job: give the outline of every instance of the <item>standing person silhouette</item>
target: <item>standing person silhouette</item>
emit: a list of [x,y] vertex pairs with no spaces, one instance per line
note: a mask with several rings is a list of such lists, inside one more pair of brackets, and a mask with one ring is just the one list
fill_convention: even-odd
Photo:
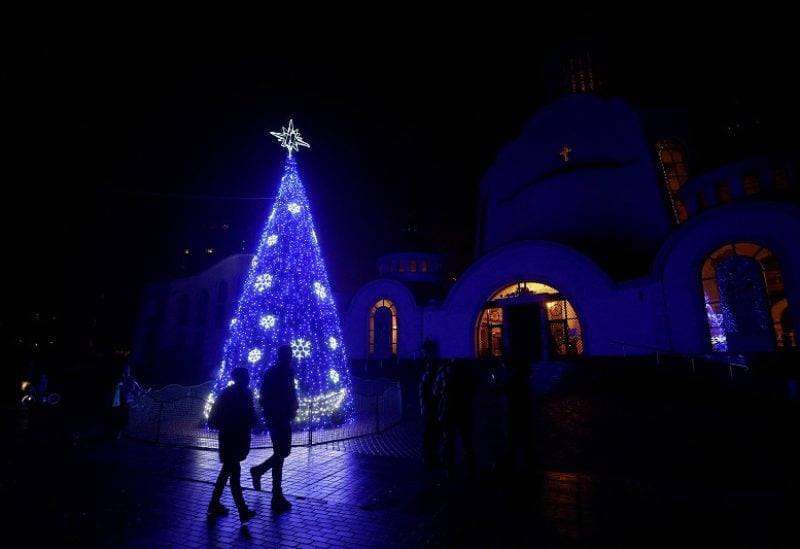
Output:
[[434,392],[434,386],[437,369],[436,363],[432,360],[428,360],[418,385],[419,395],[420,412],[423,423],[423,453],[424,461],[427,466],[432,467],[440,465],[440,453],[441,427],[439,422],[438,399]]
[[251,431],[256,421],[253,399],[248,386],[250,381],[249,371],[242,367],[236,367],[231,373],[233,384],[224,389],[215,403],[209,418],[209,426],[219,429],[219,457],[222,465],[215,483],[207,513],[211,517],[228,515],[229,511],[220,501],[225,486],[229,478],[231,493],[239,515],[240,522],[245,523],[257,514],[247,506],[243,496],[241,484],[241,463],[248,455],[251,442]]
[[454,479],[456,471],[456,439],[460,434],[467,475],[475,474],[475,460],[473,408],[474,388],[471,374],[465,361],[453,358],[449,363],[443,363],[438,369],[434,383],[433,393],[438,397],[438,415],[441,427],[442,442],[442,456],[446,475],[448,479]]
[[507,421],[505,453],[501,470],[507,481],[520,485],[520,481],[533,474],[535,458],[534,451],[533,397],[531,388],[532,361],[529,357],[506,353],[503,360],[507,367],[507,373],[504,381],[501,385],[505,394],[507,406]]
[[130,362],[126,362],[123,366],[122,372],[120,377],[115,384],[110,419],[110,430],[112,437],[118,440],[122,437],[123,432],[129,423],[130,413],[130,408],[133,404],[138,396],[142,393],[142,389],[135,377],[133,376]]
[[261,491],[261,478],[268,470],[272,470],[272,495],[271,504],[273,511],[279,512],[291,509],[291,504],[284,496],[282,488],[283,465],[285,459],[291,453],[292,430],[291,423],[297,413],[299,405],[292,366],[292,348],[288,345],[281,345],[277,351],[276,363],[264,373],[260,388],[260,401],[263,411],[263,416],[272,441],[273,453],[268,459],[250,469],[254,489]]

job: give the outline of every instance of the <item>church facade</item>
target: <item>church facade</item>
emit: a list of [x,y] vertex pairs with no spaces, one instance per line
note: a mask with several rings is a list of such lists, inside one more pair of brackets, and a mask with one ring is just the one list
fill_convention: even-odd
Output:
[[[454,359],[512,355],[531,362],[560,356],[671,353],[691,354],[797,352],[799,322],[792,314],[800,304],[800,187],[796,149],[749,156],[696,174],[691,170],[691,142],[671,117],[638,112],[625,99],[594,93],[588,76],[583,84],[560,95],[533,115],[519,136],[503,148],[480,182],[474,261],[451,285],[442,283],[442,257],[429,249],[405,246],[378,259],[379,275],[340,305],[346,350],[350,360],[417,358],[425,351]],[[212,372],[251,256],[233,256],[195,276],[153,287],[142,312],[134,354],[142,362],[194,361]]]
[[419,353],[427,339],[443,357],[515,356],[538,361],[560,355],[612,355],[666,352],[691,354],[768,352],[797,349],[797,328],[790,309],[800,298],[800,212],[796,157],[791,154],[766,155],[725,166],[693,178],[688,169],[686,146],[680,135],[650,126],[621,98],[604,99],[590,92],[565,95],[536,113],[517,140],[506,145],[482,180],[475,260],[440,301],[421,302],[416,298],[414,274],[423,262],[410,253],[386,259],[385,275],[362,288],[350,301],[344,327],[351,358],[388,356],[409,357]]

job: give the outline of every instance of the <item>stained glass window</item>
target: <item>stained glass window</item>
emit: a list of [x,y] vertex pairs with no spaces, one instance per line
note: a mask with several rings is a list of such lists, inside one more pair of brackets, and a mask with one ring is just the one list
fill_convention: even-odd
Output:
[[689,218],[685,207],[678,198],[677,191],[689,180],[688,166],[684,149],[679,142],[672,139],[661,139],[656,142],[656,148],[661,166],[666,188],[674,218],[677,224]]
[[732,243],[719,248],[709,255],[702,267],[701,277],[711,348],[715,352],[725,352],[729,350],[729,340],[732,335],[750,335],[770,332],[776,347],[791,348],[796,347],[796,337],[789,313],[789,305],[786,297],[781,270],[777,259],[771,251],[755,243]]

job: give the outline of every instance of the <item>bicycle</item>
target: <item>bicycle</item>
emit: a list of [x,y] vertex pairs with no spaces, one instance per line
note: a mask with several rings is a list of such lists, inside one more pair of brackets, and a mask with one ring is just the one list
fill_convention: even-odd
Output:
[[36,393],[28,393],[23,396],[20,403],[25,407],[28,407],[40,404],[51,405],[55,405],[59,403],[61,399],[60,393],[55,392],[51,392],[41,396]]

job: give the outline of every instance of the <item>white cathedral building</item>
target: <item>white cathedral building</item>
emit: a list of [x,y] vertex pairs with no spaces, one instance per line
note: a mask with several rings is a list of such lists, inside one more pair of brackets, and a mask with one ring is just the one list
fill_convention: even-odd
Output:
[[[697,173],[692,170],[692,142],[673,116],[637,111],[623,98],[599,94],[591,62],[579,55],[569,58],[565,91],[534,114],[518,137],[504,146],[480,182],[474,261],[452,285],[444,286],[441,256],[422,246],[404,246],[378,259],[379,275],[338,306],[349,360],[413,358],[432,348],[442,358],[472,358],[509,355],[529,361],[547,360],[559,355],[688,354],[797,352],[798,320],[790,313],[800,305],[800,191],[797,150],[777,150]],[[239,290],[250,265],[251,255],[234,255],[198,274],[152,286],[143,304],[134,350],[135,360],[169,368],[179,355],[205,373],[214,373]]]

